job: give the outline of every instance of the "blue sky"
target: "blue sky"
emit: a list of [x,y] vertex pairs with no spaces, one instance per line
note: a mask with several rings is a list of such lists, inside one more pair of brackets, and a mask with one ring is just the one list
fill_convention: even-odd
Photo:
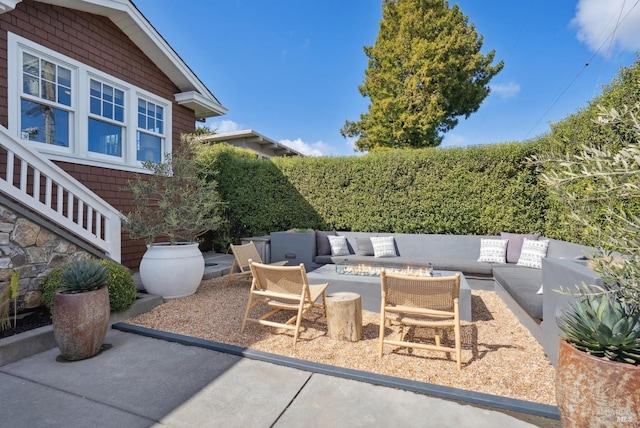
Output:
[[[368,101],[357,92],[368,63],[362,47],[374,44],[381,16],[381,0],[269,0],[133,0],[137,7],[229,111],[225,116],[208,120],[207,125],[221,132],[251,129],[307,154],[339,156],[355,154],[352,142],[338,133],[346,120],[356,120],[367,111]],[[459,0],[448,3],[458,5],[484,39],[483,52],[496,49],[496,61],[505,60],[505,68],[491,82],[492,92],[476,113],[446,134],[442,146],[461,146],[526,140],[547,132],[550,122],[556,122],[586,106],[617,73],[621,66],[632,66],[640,49],[640,0],[524,0]]]

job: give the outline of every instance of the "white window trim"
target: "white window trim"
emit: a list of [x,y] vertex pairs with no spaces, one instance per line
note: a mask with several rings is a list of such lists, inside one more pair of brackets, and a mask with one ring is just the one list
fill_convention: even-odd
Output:
[[[8,94],[8,130],[18,139],[44,155],[49,159],[135,172],[148,172],[137,159],[136,148],[137,116],[138,97],[164,107],[164,138],[161,158],[165,160],[165,153],[172,153],[172,102],[134,85],[98,70],[10,32],[7,32]],[[72,70],[72,103],[73,119],[70,128],[70,136],[69,147],[57,147],[21,138],[19,126],[20,120],[20,107],[22,72],[21,52],[26,51],[47,58]],[[125,92],[125,118],[122,157],[117,157],[89,152],[87,143],[89,112],[89,91],[91,78],[110,84]]]

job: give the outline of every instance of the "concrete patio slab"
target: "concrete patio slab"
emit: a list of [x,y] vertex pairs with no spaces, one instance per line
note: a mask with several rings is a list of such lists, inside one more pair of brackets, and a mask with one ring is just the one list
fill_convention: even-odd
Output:
[[501,427],[520,428],[536,426],[512,418],[502,413],[459,404],[454,402],[425,396],[411,392],[371,385],[351,380],[325,376],[313,376],[297,398],[282,416],[277,426],[284,428],[304,426],[308,427],[363,426],[383,426],[390,427],[397,426],[405,428],[425,426],[466,428],[477,427]]
[[158,426],[185,427],[223,426],[228,427],[267,427],[272,425],[293,400],[311,376],[311,373],[272,364],[243,359],[222,375],[211,382],[189,400],[162,419]]
[[141,428],[148,427],[152,421],[148,419],[94,400],[76,395],[62,390],[57,387],[46,386],[33,381],[0,372],[0,389],[2,397],[0,404],[0,425],[8,427],[70,427]]
[[[61,389],[82,399],[103,403],[111,407],[143,417],[153,421],[158,421],[182,404],[239,361],[239,357],[205,350],[143,337],[137,337],[111,329],[105,340],[105,349],[96,356],[87,360],[68,362],[61,358],[57,348],[24,359],[2,368],[2,372],[51,388]],[[5,405],[0,402],[0,409]]]

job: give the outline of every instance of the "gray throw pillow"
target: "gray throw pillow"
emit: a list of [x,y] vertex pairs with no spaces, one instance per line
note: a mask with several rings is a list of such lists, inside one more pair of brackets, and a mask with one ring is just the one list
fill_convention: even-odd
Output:
[[316,231],[316,243],[317,255],[331,255],[331,247],[329,241],[327,237],[328,235],[337,236],[337,233],[334,231]]
[[522,234],[501,232],[501,239],[508,239],[506,259],[506,263],[517,263],[520,257],[521,252],[523,244],[525,238],[531,240],[538,240],[540,236],[540,233],[526,234]]
[[374,256],[374,249],[370,237],[356,237],[356,254],[360,256]]

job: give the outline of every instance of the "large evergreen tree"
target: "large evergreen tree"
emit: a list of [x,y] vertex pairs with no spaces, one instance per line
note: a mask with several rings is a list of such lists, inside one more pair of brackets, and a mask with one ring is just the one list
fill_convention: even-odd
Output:
[[359,88],[362,95],[370,98],[368,113],[361,115],[358,122],[347,121],[341,131],[344,137],[357,137],[356,146],[358,150],[365,151],[378,147],[427,147],[440,145],[444,133],[456,125],[460,116],[467,117],[477,110],[490,91],[488,83],[503,67],[503,61],[492,67],[495,54],[493,50],[486,55],[480,53],[484,38],[478,35],[473,24],[468,24],[468,19],[455,4],[451,9],[446,0],[383,0],[382,9],[383,14],[375,45],[363,48],[369,59],[364,82]]

